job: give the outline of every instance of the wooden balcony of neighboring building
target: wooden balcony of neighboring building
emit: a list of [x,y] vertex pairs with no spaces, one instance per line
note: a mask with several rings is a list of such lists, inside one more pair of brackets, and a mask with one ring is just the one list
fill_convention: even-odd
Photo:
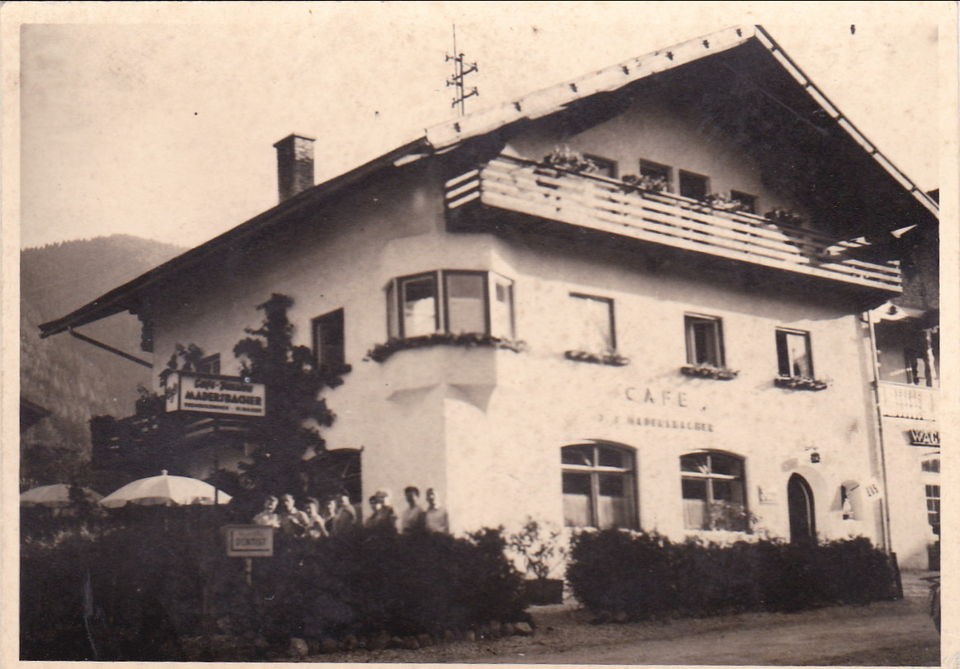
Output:
[[446,207],[452,213],[479,204],[487,207],[603,232],[648,243],[841,283],[847,286],[894,295],[901,293],[901,275],[898,261],[872,262],[853,257],[857,250],[867,246],[855,241],[841,240],[803,228],[776,223],[756,214],[716,209],[707,203],[670,193],[643,191],[615,179],[563,171],[534,162],[505,156],[501,156],[446,182]]
[[937,388],[886,382],[880,381],[879,386],[880,409],[883,416],[887,417],[931,421],[936,421],[938,400],[939,393]]
[[240,416],[221,416],[183,413],[179,414],[155,414],[135,415],[119,419],[109,416],[96,416],[90,421],[92,448],[92,465],[94,469],[125,469],[135,472],[149,472],[158,468],[169,467],[171,461],[191,449],[216,441],[243,441],[249,430],[251,418]]

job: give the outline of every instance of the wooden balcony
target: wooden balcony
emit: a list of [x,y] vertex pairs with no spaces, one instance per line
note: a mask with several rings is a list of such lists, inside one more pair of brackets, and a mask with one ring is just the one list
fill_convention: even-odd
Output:
[[933,421],[937,420],[937,411],[938,389],[932,388],[892,383],[880,382],[879,387],[880,408],[883,416],[898,418]]
[[484,206],[609,233],[649,243],[839,282],[853,286],[896,294],[902,290],[899,262],[876,263],[852,258],[851,253],[865,246],[854,241],[840,240],[802,228],[775,223],[754,214],[718,210],[703,202],[672,194],[640,191],[614,179],[566,172],[529,161],[502,156],[450,180],[446,184],[447,209],[452,212],[477,201]]

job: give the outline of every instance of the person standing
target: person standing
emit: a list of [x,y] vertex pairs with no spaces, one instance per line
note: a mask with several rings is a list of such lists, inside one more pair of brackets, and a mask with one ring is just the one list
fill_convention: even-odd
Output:
[[296,507],[294,497],[290,494],[284,494],[281,498],[280,527],[284,534],[290,536],[299,537],[304,535],[306,528],[306,519],[305,514]]
[[304,528],[304,533],[308,538],[315,539],[325,538],[329,536],[326,526],[325,518],[320,513],[320,502],[315,498],[307,498],[305,506],[305,511],[303,512]]
[[425,513],[419,504],[420,490],[415,486],[409,486],[404,489],[404,493],[407,504],[407,508],[401,512],[400,521],[400,532],[419,531],[425,529]]
[[252,520],[253,524],[276,528],[280,528],[281,524],[279,515],[276,511],[278,504],[278,498],[272,495],[265,497],[263,510],[256,514]]
[[325,507],[321,515],[324,522],[325,529],[328,535],[332,535],[334,531],[334,526],[338,511],[338,507],[337,498],[333,496],[326,498]]
[[426,498],[428,506],[425,515],[425,526],[428,531],[439,533],[449,533],[449,527],[447,511],[439,506],[439,499],[435,489],[429,488],[426,492]]
[[366,520],[364,524],[366,528],[397,532],[397,520],[396,515],[390,503],[390,498],[389,493],[382,491],[378,491],[368,499],[371,509],[371,514]]
[[346,493],[340,495],[339,505],[332,523],[331,535],[340,535],[349,532],[357,526],[357,516],[349,497]]

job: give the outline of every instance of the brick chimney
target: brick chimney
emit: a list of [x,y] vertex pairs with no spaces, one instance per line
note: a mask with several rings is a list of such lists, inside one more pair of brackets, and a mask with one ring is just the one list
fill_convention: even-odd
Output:
[[292,134],[274,144],[277,151],[279,198],[281,202],[294,196],[314,185],[314,164],[313,145],[314,139],[296,134]]

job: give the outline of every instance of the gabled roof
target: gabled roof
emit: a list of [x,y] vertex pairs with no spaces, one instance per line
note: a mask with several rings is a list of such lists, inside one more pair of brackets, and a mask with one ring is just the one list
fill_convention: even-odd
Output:
[[837,151],[847,157],[855,150],[889,181],[888,192],[902,192],[912,201],[914,210],[934,218],[938,216],[938,204],[918,187],[848,120],[790,58],[761,26],[740,26],[726,29],[637,57],[570,81],[546,88],[510,102],[476,112],[456,120],[426,128],[424,135],[342,175],[309,189],[242,224],[132,280],[63,317],[40,325],[41,336],[45,337],[128,310],[136,312],[143,296],[231,244],[259,233],[268,227],[288,220],[296,214],[383,170],[455,150],[472,140],[497,133],[507,133],[527,122],[560,113],[601,96],[615,94],[656,75],[670,73],[683,66],[709,61],[712,57],[744,48],[763,49],[782,77],[787,77],[795,83],[793,94],[798,100],[802,96],[808,114],[811,110],[839,131],[830,131],[849,145]]

